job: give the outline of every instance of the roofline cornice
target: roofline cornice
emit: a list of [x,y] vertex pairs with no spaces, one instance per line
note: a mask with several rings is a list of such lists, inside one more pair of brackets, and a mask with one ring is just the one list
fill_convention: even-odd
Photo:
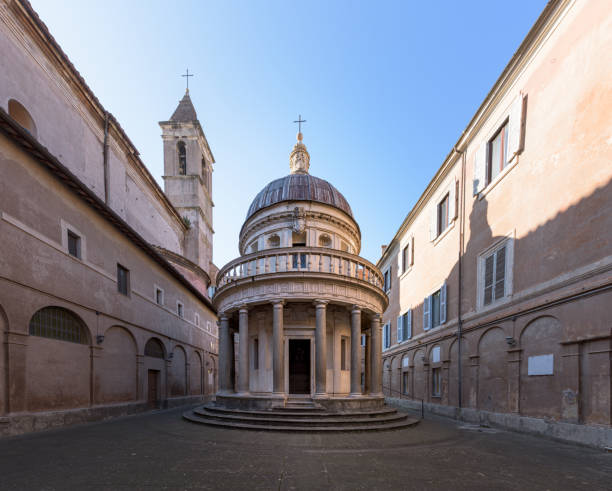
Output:
[[124,150],[128,161],[133,165],[151,187],[154,193],[161,201],[169,213],[180,225],[186,232],[186,228],[179,213],[174,207],[140,158],[138,151],[114,116],[106,110],[54,38],[47,27],[27,0],[13,0],[10,4],[14,13],[31,29],[30,33],[38,43],[39,47],[57,63],[62,66],[61,75],[69,78],[69,84],[89,107],[91,111],[98,119],[101,128],[104,124],[105,117],[108,113],[109,123],[109,129],[116,141],[120,143]]
[[455,164],[460,153],[464,152],[483,125],[497,103],[516,80],[522,69],[529,60],[534,51],[540,46],[556,22],[567,9],[576,0],[550,0],[519,46],[466,127],[446,157],[438,170],[402,223],[385,251],[377,262],[377,267],[385,261],[393,247],[437,189],[438,185],[448,174]]
[[30,134],[11,118],[5,110],[0,107],[0,131],[8,138],[43,167],[50,171],[57,179],[86,204],[112,225],[125,237],[139,248],[178,281],[209,309],[216,314],[216,310],[210,300],[205,296],[175,268],[148,242],[89,188],[83,183],[65,166]]

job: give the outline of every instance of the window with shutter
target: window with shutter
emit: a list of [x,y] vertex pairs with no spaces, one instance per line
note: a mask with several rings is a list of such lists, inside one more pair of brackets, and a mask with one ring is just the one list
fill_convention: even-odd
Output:
[[424,299],[423,306],[423,329],[428,331],[431,327],[431,317],[430,313],[431,309],[431,296],[429,296]]
[[438,236],[448,227],[449,223],[449,195],[447,194],[438,205],[437,220],[437,232],[436,236]]
[[403,341],[403,327],[402,322],[403,320],[401,315],[397,317],[397,343],[399,343]]
[[506,166],[508,162],[508,121],[506,121],[499,129],[488,144],[487,173],[487,184],[493,181],[497,176]]
[[407,340],[411,338],[412,336],[412,310],[410,309],[405,313],[403,315],[402,325],[403,331],[403,340]]
[[410,264],[411,266],[414,265],[414,236],[411,237],[410,248]]
[[407,244],[402,250],[402,256],[401,260],[402,272],[404,272],[407,270],[409,262],[408,257],[409,251],[409,247]]
[[503,298],[507,293],[506,281],[507,251],[507,244],[505,243],[484,258],[484,274],[483,283],[484,287],[483,298],[483,304],[488,305],[499,299]]
[[447,287],[445,282],[441,287],[440,292],[440,314],[439,316],[440,320],[440,324],[444,324],[446,322],[447,304]]

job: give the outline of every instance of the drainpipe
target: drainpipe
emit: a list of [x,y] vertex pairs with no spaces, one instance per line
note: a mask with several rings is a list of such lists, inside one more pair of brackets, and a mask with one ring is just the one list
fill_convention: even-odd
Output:
[[105,203],[108,204],[109,202],[109,170],[108,166],[109,144],[108,140],[109,126],[109,113],[105,111],[104,132],[103,155],[103,162],[104,184],[104,193]]
[[460,224],[458,260],[458,328],[457,332],[458,352],[458,407],[462,408],[462,327],[463,323],[462,316],[462,261],[464,242],[465,212],[465,177],[466,155],[466,151],[459,151],[455,145],[454,151],[461,155],[461,178],[459,187],[460,191],[459,195],[461,200],[460,205],[459,216]]

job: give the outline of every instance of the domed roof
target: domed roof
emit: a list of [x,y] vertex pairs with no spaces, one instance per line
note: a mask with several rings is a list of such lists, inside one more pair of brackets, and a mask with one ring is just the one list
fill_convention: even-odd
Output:
[[306,173],[293,173],[282,178],[272,181],[259,192],[250,206],[246,218],[247,220],[258,211],[275,204],[285,201],[312,201],[327,204],[343,211],[351,217],[353,217],[351,209],[345,197],[331,184],[325,180]]

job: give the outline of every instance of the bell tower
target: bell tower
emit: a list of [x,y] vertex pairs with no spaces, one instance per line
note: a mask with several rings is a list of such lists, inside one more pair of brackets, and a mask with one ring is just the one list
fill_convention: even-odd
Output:
[[212,210],[213,206],[212,195],[212,176],[214,159],[187,89],[176,109],[168,121],[158,122],[161,128],[164,152],[164,192],[183,219],[188,228],[184,238],[184,256],[199,266],[212,278],[215,269],[212,263],[213,233]]

